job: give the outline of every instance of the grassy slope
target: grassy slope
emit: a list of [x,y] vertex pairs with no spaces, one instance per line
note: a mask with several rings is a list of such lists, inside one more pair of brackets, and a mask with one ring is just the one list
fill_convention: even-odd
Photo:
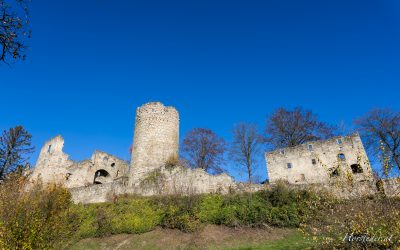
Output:
[[184,233],[177,230],[164,229],[158,228],[150,232],[142,234],[121,235],[117,235],[101,238],[92,238],[82,240],[69,249],[77,250],[104,249],[117,249],[121,250],[128,249],[142,249],[146,250],[169,249],[212,249],[216,250],[229,249],[241,249],[245,250],[256,249],[304,249],[310,246],[310,242],[303,238],[302,234],[297,229],[283,229],[279,228],[257,229],[252,228],[242,229],[237,229],[220,226],[209,225],[199,232],[193,233]]

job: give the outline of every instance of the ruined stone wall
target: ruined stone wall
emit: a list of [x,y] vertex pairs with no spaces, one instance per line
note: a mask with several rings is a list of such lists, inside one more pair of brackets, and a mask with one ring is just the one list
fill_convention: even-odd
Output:
[[171,194],[188,195],[206,193],[220,193],[225,194],[229,193],[231,189],[236,189],[236,184],[230,176],[224,173],[219,175],[211,175],[200,169],[191,169],[186,167],[176,166],[171,168],[161,167],[149,172],[142,178],[138,187],[136,187],[135,193],[143,195],[160,195]]
[[171,158],[178,158],[179,134],[179,115],[176,109],[172,107],[167,107],[157,101],[152,103],[148,103],[138,108],[136,112],[132,155],[131,162],[130,184],[134,186],[138,184],[142,176],[151,171],[164,165],[167,160]]
[[[30,177],[31,181],[40,181],[45,184],[55,183],[70,188],[86,186],[94,184],[96,180],[99,183],[106,183],[111,182],[119,178],[127,175],[129,167],[126,162],[111,155],[97,150],[92,156],[91,160],[86,160],[79,162],[77,162],[70,160],[68,155],[63,152],[64,140],[61,136],[56,136],[56,137],[46,142],[42,148],[39,157]],[[98,176],[100,171],[102,173]]]
[[31,180],[36,180],[40,179],[44,184],[49,183],[64,184],[67,173],[67,168],[75,163],[70,160],[68,155],[63,152],[64,139],[59,135],[44,143],[42,148],[38,159],[31,176]]
[[[284,180],[292,184],[328,183],[333,178],[337,180],[339,179],[346,181],[357,182],[370,179],[372,175],[371,167],[366,153],[360,138],[358,134],[354,134],[346,137],[336,137],[323,141],[316,141],[303,144],[298,146],[281,149],[265,153],[267,168],[270,184],[280,180]],[[358,170],[355,173],[352,169],[357,167]]]
[[74,203],[94,203],[110,201],[115,197],[123,194],[148,196],[157,195],[190,195],[208,193],[228,194],[230,192],[234,192],[239,190],[233,179],[228,174],[211,175],[200,169],[190,169],[186,167],[176,166],[172,168],[160,167],[144,174],[143,178],[139,182],[136,186],[128,185],[126,179],[122,179],[117,181],[100,185],[93,185],[86,187],[79,187],[70,189]]
[[400,178],[393,178],[389,179],[383,179],[383,189],[385,193],[386,196],[391,197],[400,197]]

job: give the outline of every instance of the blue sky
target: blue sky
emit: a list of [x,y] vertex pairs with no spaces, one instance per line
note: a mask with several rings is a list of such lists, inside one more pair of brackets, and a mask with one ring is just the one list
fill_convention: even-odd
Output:
[[[399,110],[400,76],[400,2],[396,0],[374,1],[367,0],[309,1],[149,1],[71,0],[67,1],[33,0],[31,7],[31,25],[33,36],[30,40],[27,60],[8,66],[0,64],[0,129],[22,124],[33,134],[34,145],[39,150],[44,141],[60,133],[66,139],[65,150],[75,160],[88,159],[94,150],[99,149],[127,159],[129,146],[132,140],[135,108],[149,101],[158,101],[178,107],[181,117],[181,136],[194,127],[207,127],[229,140],[233,124],[241,121],[258,122],[263,129],[266,115],[281,106],[289,108],[302,106],[317,113],[322,120],[334,124],[341,122],[351,124],[352,120],[374,107],[390,107]],[[261,161],[259,173],[265,178],[265,165]],[[36,160],[38,151],[31,160]]]

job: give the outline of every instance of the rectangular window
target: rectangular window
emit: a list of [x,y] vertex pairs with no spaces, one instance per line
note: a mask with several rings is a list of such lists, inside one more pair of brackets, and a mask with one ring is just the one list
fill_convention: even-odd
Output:
[[312,164],[315,165],[317,164],[316,159],[312,159]]
[[288,169],[292,168],[292,164],[291,163],[287,163],[287,168],[290,168]]
[[342,138],[341,140],[340,138],[336,140],[337,142],[337,144],[342,144]]
[[312,151],[313,149],[313,145],[311,144],[308,145],[308,150]]

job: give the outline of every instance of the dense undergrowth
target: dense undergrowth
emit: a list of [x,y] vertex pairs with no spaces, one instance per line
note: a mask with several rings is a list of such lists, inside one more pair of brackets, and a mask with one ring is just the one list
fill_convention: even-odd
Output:
[[[68,248],[69,244],[83,238],[94,237],[101,237],[113,234],[130,233],[142,233],[150,231],[158,226],[190,232],[200,230],[206,223],[234,227],[246,226],[257,227],[287,227],[300,228],[309,237],[315,239],[316,248],[389,248],[399,244],[400,226],[400,201],[381,198],[346,201],[338,201],[325,194],[317,194],[310,191],[289,190],[283,183],[272,189],[249,194],[233,194],[227,195],[209,194],[192,196],[120,197],[113,202],[98,204],[73,204],[67,190],[55,186],[44,188],[39,185],[27,192],[23,192],[25,179],[21,178],[12,178],[0,186],[0,249],[53,249]],[[390,241],[351,242],[343,240],[347,233],[354,236],[371,235],[391,237]]]

